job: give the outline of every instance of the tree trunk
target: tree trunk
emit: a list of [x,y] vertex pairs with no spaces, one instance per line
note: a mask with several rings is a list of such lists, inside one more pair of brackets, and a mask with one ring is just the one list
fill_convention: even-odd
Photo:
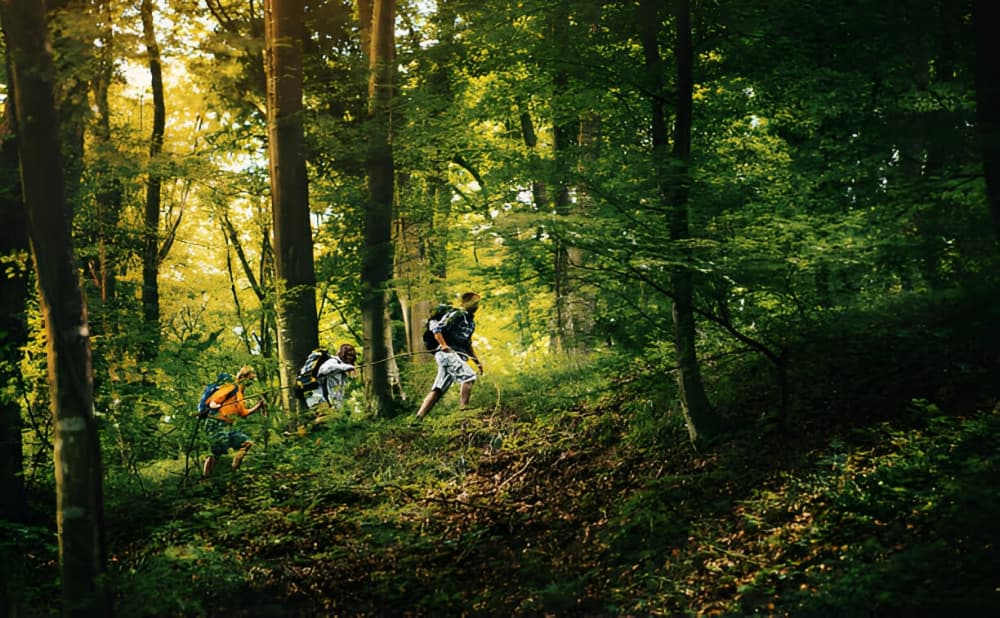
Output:
[[428,227],[419,225],[413,217],[400,216],[396,220],[396,230],[393,240],[397,253],[394,263],[397,297],[399,301],[406,335],[407,349],[412,355],[411,360],[415,362],[426,361],[429,355],[419,354],[423,350],[422,337],[422,327],[433,301],[429,300],[433,289],[430,284],[428,263],[423,253],[421,239]]
[[61,124],[61,151],[63,155],[63,176],[65,184],[67,215],[71,220],[78,205],[84,169],[85,134],[91,111],[89,100],[88,65],[92,60],[93,52],[92,42],[82,32],[81,24],[88,23],[93,18],[89,14],[89,0],[47,0],[45,4],[51,32],[56,34],[52,37],[52,46],[60,60],[55,67],[57,80],[63,87],[55,91]]
[[[20,377],[18,369],[22,354],[21,350],[27,341],[25,311],[29,282],[29,245],[26,214],[20,197],[20,187],[17,181],[18,163],[14,133],[14,114],[12,97],[8,97],[0,124],[0,218],[0,263],[4,264],[4,274],[0,279],[0,332],[4,333],[0,346],[0,384],[17,384]],[[12,394],[0,396],[0,519],[23,523],[27,514],[27,498],[23,479],[22,428],[21,407],[16,397]],[[0,615],[14,614],[12,609],[0,604]]]
[[119,224],[122,207],[123,192],[121,179],[114,170],[114,162],[117,153],[111,138],[111,114],[108,95],[114,72],[112,13],[109,0],[100,0],[97,4],[101,28],[101,47],[97,50],[98,68],[93,83],[96,117],[94,139],[98,157],[95,172],[96,185],[94,199],[96,210],[96,233],[97,255],[89,260],[85,267],[100,302],[100,310],[94,333],[107,336],[119,332],[119,322],[116,314],[117,266],[120,259],[116,254],[115,243],[111,240]]
[[[551,352],[567,352],[574,348],[574,328],[569,308],[573,293],[570,281],[570,268],[568,234],[559,221],[559,228],[554,230],[553,239],[554,243],[553,286],[555,300],[553,312],[550,346]],[[558,217],[565,217],[570,214],[571,204],[569,188],[564,179],[567,170],[569,153],[573,139],[573,131],[567,123],[559,123],[557,118],[553,130],[553,148],[559,176],[554,182],[553,210]],[[554,102],[565,95],[567,78],[563,71],[556,75],[554,80],[556,90],[553,94]]]
[[366,212],[361,280],[363,297],[362,304],[363,331],[366,363],[371,363],[369,386],[372,404],[376,413],[382,415],[393,415],[391,384],[387,363],[389,351],[385,341],[386,323],[386,288],[393,273],[393,254],[391,237],[394,191],[394,162],[390,138],[391,106],[394,88],[395,28],[395,0],[375,0],[372,12],[368,116],[368,143],[367,164],[369,199]]
[[94,412],[90,339],[79,279],[72,246],[70,222],[65,219],[66,203],[53,83],[54,70],[48,46],[44,5],[36,0],[3,0],[5,26],[12,63],[22,186],[48,344],[49,379],[55,427],[54,461],[57,495],[57,514],[64,615],[110,616],[111,602],[106,586],[101,461]]
[[363,56],[370,61],[372,48],[371,46],[372,34],[374,4],[375,0],[357,0],[357,4],[360,44]]
[[298,366],[319,343],[312,236],[310,219],[308,181],[305,161],[302,116],[302,48],[304,33],[304,0],[268,0],[265,4],[265,29],[270,172],[276,277],[279,372],[285,409],[298,411],[299,402],[293,395],[293,385]]
[[[556,216],[552,228],[553,250],[553,273],[552,286],[554,294],[550,332],[550,352],[566,352],[574,349],[574,326],[570,309],[574,290],[571,281],[568,235],[560,218],[570,215],[572,204],[567,177],[572,165],[571,161],[576,132],[573,121],[566,110],[569,86],[569,77],[566,70],[560,66],[552,75],[552,143],[553,155],[556,165],[556,174],[551,180],[552,196],[552,209]],[[557,4],[548,27],[554,53],[559,57],[564,57],[571,52],[567,29],[570,17],[565,6]]]
[[975,32],[975,69],[977,130],[982,154],[987,196],[997,241],[1000,242],[1000,61],[1000,38],[992,31],[1000,21],[1000,4],[993,0],[973,0],[973,24]]
[[144,215],[142,267],[142,303],[144,327],[145,331],[141,346],[141,357],[147,360],[155,358],[158,352],[160,339],[160,322],[158,276],[160,262],[159,251],[159,229],[162,177],[158,169],[159,163],[158,159],[162,151],[165,127],[165,107],[160,53],[155,34],[152,0],[142,0],[140,8],[144,39],[151,77],[153,104],[153,122],[149,150],[149,167]]
[[386,370],[389,383],[392,390],[391,395],[394,399],[398,398],[401,401],[405,401],[407,398],[398,364],[396,358],[396,354],[393,339],[393,332],[390,314],[387,307],[385,319],[385,331],[384,336],[387,353]]
[[[689,165],[691,142],[693,74],[693,52],[691,38],[689,0],[675,0],[677,81],[674,144],[672,155],[668,156],[667,122],[663,106],[662,64],[658,46],[658,33],[661,21],[657,11],[657,0],[640,0],[639,7],[640,32],[651,93],[653,155],[656,162],[661,197],[670,213],[668,224],[671,241],[684,241],[690,237],[688,222]],[[695,343],[696,336],[693,306],[693,282],[690,268],[682,264],[671,271],[673,301],[674,341],[678,364],[677,379],[680,391],[681,402],[691,440],[696,447],[721,430],[721,420],[710,406],[701,378]]]
[[[594,317],[596,310],[596,297],[592,287],[588,285],[581,274],[587,272],[588,250],[582,246],[567,246],[567,254],[569,270],[568,286],[570,294],[567,304],[567,308],[572,326],[572,349],[578,354],[588,354],[591,349],[591,338],[594,327]],[[593,113],[586,113],[580,116],[576,141],[580,154],[577,160],[578,173],[587,173],[584,166],[596,164],[599,149],[601,128],[599,115]],[[593,212],[593,201],[586,188],[578,186],[576,190],[575,209],[577,213],[586,216]]]
[[[525,108],[520,115],[520,124],[523,142],[530,150],[534,150],[537,146],[538,139],[530,112]],[[532,198],[537,208],[547,207],[548,197],[547,188],[544,182],[534,178],[531,182],[531,188]]]

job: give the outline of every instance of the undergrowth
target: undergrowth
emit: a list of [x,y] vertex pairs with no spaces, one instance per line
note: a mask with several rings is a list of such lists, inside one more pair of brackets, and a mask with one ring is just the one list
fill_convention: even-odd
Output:
[[[966,366],[963,385],[978,394],[972,406],[965,390],[949,399],[945,378],[893,409],[883,392],[851,392],[850,406],[812,384],[798,391],[798,405],[781,430],[761,429],[770,396],[740,407],[741,375],[734,374],[722,408],[737,431],[710,451],[696,453],[688,443],[669,373],[658,365],[602,359],[593,365],[549,367],[479,384],[471,410],[460,411],[451,397],[420,424],[347,413],[288,436],[274,429],[236,474],[221,464],[208,484],[185,478],[183,456],[145,466],[137,478],[110,476],[107,503],[111,575],[119,616],[511,615],[584,616],[729,615],[838,616],[976,614],[998,604],[1000,493],[997,486],[1000,411],[984,394],[993,386],[976,380],[994,369],[979,371],[954,341],[942,356],[945,367]],[[55,535],[49,525],[3,529],[4,594],[15,600],[22,616],[53,614],[57,587]],[[756,376],[767,374],[757,366],[732,364]],[[893,399],[906,385],[892,384]],[[890,359],[871,358],[872,367]]]

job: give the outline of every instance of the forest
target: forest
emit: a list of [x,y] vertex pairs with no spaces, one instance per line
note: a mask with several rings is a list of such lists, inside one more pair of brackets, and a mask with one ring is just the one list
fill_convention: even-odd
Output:
[[985,616],[1000,605],[1000,41],[1000,3],[984,0],[770,0],[0,0],[0,104],[0,617],[71,616]]

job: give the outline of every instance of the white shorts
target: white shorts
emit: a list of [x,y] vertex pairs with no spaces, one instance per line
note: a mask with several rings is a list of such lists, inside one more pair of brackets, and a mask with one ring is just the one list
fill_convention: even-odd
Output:
[[477,379],[477,375],[463,357],[455,352],[446,352],[438,350],[435,354],[438,370],[432,389],[444,393],[455,383],[463,384]]

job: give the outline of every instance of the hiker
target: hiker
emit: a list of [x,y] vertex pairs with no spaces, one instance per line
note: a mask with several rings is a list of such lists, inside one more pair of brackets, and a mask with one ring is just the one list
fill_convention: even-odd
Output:
[[262,408],[266,409],[267,403],[263,395],[256,404],[248,409],[245,404],[245,384],[257,377],[253,367],[245,366],[238,371],[234,384],[227,384],[220,387],[207,399],[208,414],[206,431],[211,441],[211,455],[204,460],[202,478],[206,479],[211,475],[218,457],[224,454],[230,449],[238,449],[233,457],[231,466],[233,470],[237,470],[253,443],[246,434],[232,427],[237,418],[246,417]]
[[467,362],[471,358],[476,364],[479,375],[483,375],[483,365],[473,350],[472,337],[475,330],[474,316],[479,307],[480,295],[473,292],[465,292],[461,298],[461,308],[456,308],[447,313],[438,321],[430,329],[439,345],[435,351],[435,358],[438,368],[437,377],[415,416],[419,421],[430,411],[452,384],[457,382],[460,386],[460,407],[465,408],[469,403],[474,383],[477,377]]
[[345,343],[340,346],[336,355],[322,362],[316,371],[316,376],[320,387],[310,391],[305,396],[307,406],[311,409],[325,401],[333,408],[338,411],[342,409],[347,385],[349,378],[356,375],[356,364],[357,354],[355,348],[350,344]]

